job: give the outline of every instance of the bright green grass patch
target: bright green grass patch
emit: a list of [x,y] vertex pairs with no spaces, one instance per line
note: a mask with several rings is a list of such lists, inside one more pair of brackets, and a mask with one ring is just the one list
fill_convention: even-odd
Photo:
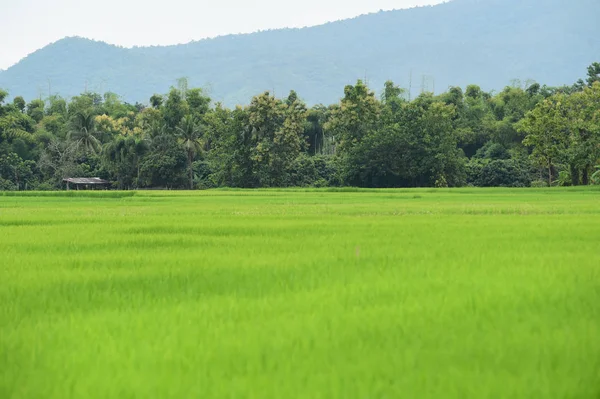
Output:
[[0,191],[0,196],[9,197],[42,197],[49,198],[54,197],[85,198],[121,198],[132,197],[137,193],[133,191],[85,191],[80,191]]
[[179,192],[91,192],[49,193],[0,197],[0,398],[569,398],[600,398],[600,190],[572,189],[345,190],[287,190]]

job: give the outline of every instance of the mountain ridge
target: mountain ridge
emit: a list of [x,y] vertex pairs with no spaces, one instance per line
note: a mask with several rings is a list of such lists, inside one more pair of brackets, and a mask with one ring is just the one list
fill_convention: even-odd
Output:
[[11,95],[22,95],[29,99],[54,92],[69,98],[85,90],[117,92],[128,102],[146,102],[153,93],[163,93],[181,77],[188,77],[191,86],[205,87],[215,100],[230,105],[248,103],[252,95],[273,89],[279,96],[294,88],[309,104],[335,102],[342,94],[344,85],[365,77],[373,88],[379,89],[388,78],[407,88],[412,69],[414,95],[422,89],[441,91],[452,85],[480,84],[486,90],[499,90],[513,79],[532,79],[552,85],[570,84],[581,76],[586,66],[600,56],[600,44],[594,38],[600,36],[600,28],[595,24],[593,15],[600,15],[600,3],[592,0],[547,0],[543,7],[533,0],[456,0],[437,5],[374,13],[306,28],[289,28],[207,38],[180,45],[123,47],[78,37],[61,39],[31,54],[9,69],[0,72],[0,87],[8,89]]

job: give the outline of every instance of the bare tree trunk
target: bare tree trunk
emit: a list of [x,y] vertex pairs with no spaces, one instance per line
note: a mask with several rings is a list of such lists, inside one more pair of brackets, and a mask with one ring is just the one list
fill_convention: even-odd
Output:
[[15,168],[15,178],[17,187],[17,191],[20,191],[20,181],[18,171],[16,167]]
[[571,174],[572,185],[577,187],[580,183],[579,175],[579,171],[576,166],[572,165],[570,166]]
[[588,166],[585,166],[582,172],[582,181],[583,185],[589,185],[589,177]]
[[549,160],[548,166],[548,170],[549,178],[548,176],[549,187],[553,186],[552,185],[552,165],[550,161]]
[[188,153],[189,174],[190,184],[190,190],[193,190],[193,158],[191,153]]

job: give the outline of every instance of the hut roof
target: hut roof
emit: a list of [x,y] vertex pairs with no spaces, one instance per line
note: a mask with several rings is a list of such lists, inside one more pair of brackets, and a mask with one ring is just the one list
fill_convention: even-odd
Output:
[[67,178],[63,179],[63,183],[64,182],[75,184],[90,184],[105,185],[110,183],[109,181],[105,180],[96,177],[94,178]]

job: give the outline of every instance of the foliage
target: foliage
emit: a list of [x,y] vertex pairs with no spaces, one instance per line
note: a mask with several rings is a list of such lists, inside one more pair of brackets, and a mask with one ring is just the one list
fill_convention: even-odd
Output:
[[595,168],[596,170],[591,177],[592,183],[596,185],[600,185],[600,166],[596,166]]
[[187,179],[185,175],[185,170],[187,163],[187,159],[185,153],[178,144],[177,141],[166,135],[162,135],[154,138],[147,154],[140,163],[140,184],[144,187],[173,188],[182,188],[187,185]]
[[533,111],[530,111],[522,121],[519,127],[521,131],[527,133],[523,143],[532,148],[532,160],[538,165],[546,168],[548,172],[548,184],[552,186],[553,180],[553,171],[556,165],[562,160],[568,145],[568,119],[566,113],[565,102],[567,98],[563,95],[559,94],[540,102]]
[[98,133],[96,129],[94,115],[88,111],[77,111],[73,117],[71,124],[71,129],[68,134],[68,138],[74,143],[74,145],[85,152],[97,153],[100,151],[101,143]]
[[35,170],[36,166],[35,162],[21,159],[16,153],[10,153],[0,156],[0,172],[1,190],[14,190],[27,189],[28,187],[33,188],[32,185],[35,186],[36,179]]
[[595,63],[588,72],[589,85],[555,88],[531,82],[515,83],[496,94],[486,92],[479,86],[453,87],[438,95],[425,91],[414,99],[393,81],[386,81],[380,97],[362,80],[344,87],[342,99],[336,104],[308,107],[294,90],[282,99],[267,91],[252,98],[249,105],[232,109],[211,100],[204,89],[190,88],[185,77],[165,95],[155,94],[150,99],[150,107],[125,102],[118,94],[86,92],[67,101],[57,95],[27,103],[20,97],[6,103],[7,93],[0,93],[0,156],[3,160],[2,188],[19,190],[33,189],[39,186],[59,188],[64,177],[99,177],[110,180],[119,189],[168,188],[172,189],[230,187],[234,188],[351,186],[376,188],[397,187],[458,187],[466,185],[519,187],[528,186],[535,180],[546,179],[548,185],[586,185],[591,183],[595,165],[600,161],[600,83],[593,80]]
[[140,188],[141,163],[144,156],[149,150],[149,143],[143,139],[131,136],[125,137],[119,136],[113,141],[107,143],[103,149],[103,154],[106,167],[116,178],[118,189],[133,188]]
[[412,102],[402,102],[396,107],[388,99],[381,128],[376,124],[371,125],[360,141],[356,140],[352,147],[340,146],[341,155],[346,160],[345,165],[346,179],[350,184],[370,187],[421,186],[434,186],[436,181],[444,185],[459,186],[464,183],[463,157],[457,146],[457,139],[452,129],[453,108],[436,101],[430,96],[423,96]]
[[187,157],[190,189],[194,189],[194,182],[193,163],[196,155],[202,152],[204,144],[203,135],[203,127],[196,117],[188,114],[184,117],[176,128],[176,135],[186,153]]
[[529,187],[531,183],[532,177],[530,169],[526,163],[511,159],[496,159],[488,162],[484,162],[473,160],[469,163],[469,175],[468,182],[476,186],[485,187]]

